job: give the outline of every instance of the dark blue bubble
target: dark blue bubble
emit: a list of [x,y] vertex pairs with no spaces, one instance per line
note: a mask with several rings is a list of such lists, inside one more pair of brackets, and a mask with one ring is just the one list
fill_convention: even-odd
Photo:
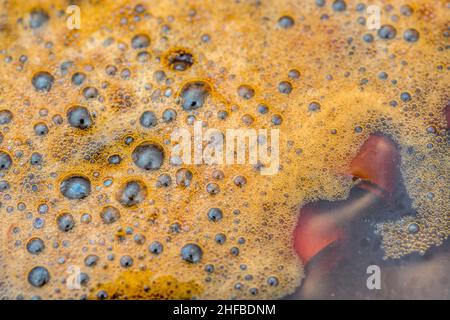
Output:
[[29,24],[30,28],[35,29],[40,27],[44,25],[50,18],[48,14],[45,10],[38,8],[31,10]]
[[139,120],[141,125],[146,128],[148,128],[153,127],[157,125],[157,118],[154,112],[152,111],[146,111],[142,113]]
[[37,123],[34,127],[35,134],[39,136],[41,136],[46,135],[49,131],[48,126],[44,123]]
[[43,286],[50,281],[50,274],[46,268],[41,266],[37,266],[30,270],[28,274],[28,281],[32,286],[37,287],[41,287]]
[[38,254],[44,250],[45,246],[43,240],[39,238],[33,238],[29,240],[27,244],[27,251],[32,254]]
[[288,29],[294,26],[295,23],[293,18],[289,16],[283,16],[279,18],[278,23],[278,24],[281,28]]
[[9,154],[3,151],[0,151],[0,170],[5,170],[9,169],[12,164],[12,160]]
[[132,153],[132,159],[135,164],[140,168],[147,170],[155,170],[159,169],[162,165],[164,160],[164,153],[163,149],[160,145],[153,143],[142,143],[135,148]]
[[78,86],[82,84],[85,80],[86,79],[86,75],[85,74],[80,72],[77,72],[73,74],[71,80],[74,85]]
[[30,163],[33,165],[38,165],[42,164],[42,160],[43,158],[42,154],[38,153],[37,154],[36,152],[31,155]]
[[115,222],[119,220],[120,218],[120,213],[118,209],[112,206],[107,206],[103,208],[100,214],[102,221],[106,224],[110,224]]
[[383,25],[378,31],[378,36],[382,39],[389,40],[395,38],[397,32],[395,28],[391,25]]
[[341,12],[346,10],[347,6],[346,2],[342,0],[337,0],[333,2],[332,7],[334,11]]
[[182,259],[190,263],[196,263],[200,261],[202,257],[203,253],[202,249],[198,245],[193,243],[188,243],[190,244],[186,244],[181,250],[181,253]]
[[210,94],[211,88],[207,82],[197,81],[195,82],[191,82],[184,85],[181,91],[180,95],[182,108],[187,111],[195,110],[196,109],[201,108],[204,104],[207,98]]
[[11,111],[7,110],[1,110],[0,113],[0,125],[4,125],[10,123],[13,118],[13,113]]
[[96,255],[90,254],[92,255],[88,255],[84,260],[84,262],[85,266],[90,267],[92,267],[96,265],[99,259],[100,258]]
[[118,200],[122,205],[127,206],[131,206],[136,205],[142,202],[145,198],[147,194],[147,190],[146,186],[142,183],[138,181],[129,181],[121,188],[118,194]]
[[160,242],[156,241],[155,241],[150,244],[149,249],[150,253],[155,254],[153,255],[158,255],[162,253],[163,251],[163,246]]
[[60,214],[57,218],[57,224],[59,229],[64,232],[67,232],[73,229],[75,225],[75,222],[73,216],[69,213],[62,213],[64,214]]
[[408,29],[404,32],[403,39],[409,42],[417,42],[419,39],[420,35],[418,31],[414,29]]
[[52,87],[54,82],[54,78],[50,73],[43,71],[42,71],[35,74],[32,79],[32,84],[37,91],[43,91],[47,92],[51,90]]
[[207,215],[210,221],[216,222],[220,221],[223,217],[223,213],[221,209],[217,208],[210,208],[208,211]]
[[67,112],[67,116],[69,124],[73,127],[79,128],[80,129],[84,129],[88,128],[93,125],[91,124],[93,123],[92,118],[87,108],[80,106],[75,106],[70,108]]
[[120,265],[125,268],[131,267],[133,265],[133,261],[132,257],[128,255],[125,255],[120,258]]
[[90,195],[91,189],[91,184],[89,180],[83,177],[79,176],[73,176],[66,179],[61,183],[60,188],[61,193],[68,199],[81,199],[86,197]]
[[139,34],[137,35],[136,35],[132,38],[131,43],[133,49],[142,49],[147,48],[150,44],[150,39],[148,35],[143,34]]

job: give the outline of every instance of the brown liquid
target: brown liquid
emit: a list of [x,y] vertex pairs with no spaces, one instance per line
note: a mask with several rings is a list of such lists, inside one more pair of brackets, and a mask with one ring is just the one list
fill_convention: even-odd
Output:
[[[158,298],[278,298],[290,293],[300,284],[303,276],[302,266],[292,248],[292,235],[297,219],[298,207],[318,199],[335,200],[347,198],[354,181],[344,175],[351,160],[370,133],[379,132],[389,135],[401,146],[402,176],[418,216],[379,224],[386,258],[397,258],[441,244],[450,234],[449,181],[449,151],[443,110],[448,101],[447,38],[443,34],[448,28],[446,1],[391,1],[392,11],[382,10],[382,24],[390,23],[398,32],[393,40],[383,40],[356,20],[365,13],[354,10],[358,1],[347,0],[346,12],[334,12],[330,3],[320,9],[311,1],[185,1],[159,1],[148,4],[146,13],[135,13],[134,8],[138,1],[78,1],[82,14],[81,30],[67,30],[64,16],[57,15],[69,2],[53,1],[9,1],[0,5],[0,78],[0,108],[13,112],[12,122],[0,126],[3,136],[0,148],[11,155],[13,163],[2,178],[10,183],[10,189],[1,193],[1,297],[78,298],[85,294],[94,299],[99,288],[107,291],[109,297]],[[174,128],[185,127],[188,114],[206,122],[208,127],[223,130],[244,127],[242,116],[250,114],[254,120],[250,128],[280,128],[281,172],[272,176],[262,176],[249,165],[185,165],[193,174],[192,184],[186,188],[176,187],[175,174],[179,167],[169,165],[170,135]],[[185,82],[202,79],[214,88],[202,107],[189,113],[177,103],[177,96]],[[153,141],[164,147],[166,158],[158,171],[146,171],[133,164],[131,153],[142,141]],[[59,191],[61,181],[70,174],[85,175],[91,182],[91,194],[82,200],[68,200]],[[115,195],[124,183],[135,178],[147,186],[147,198],[137,206],[123,207]],[[86,106],[93,115],[93,127],[82,130],[68,126],[66,111],[74,105]],[[78,266],[89,275],[89,282],[79,290],[70,290],[60,281],[66,277],[68,265]],[[166,56],[181,48],[192,55],[194,64],[183,71],[176,71],[167,64]],[[37,265],[46,267],[51,275],[50,282],[39,288],[32,287],[27,280],[29,270]],[[38,71],[49,71],[55,79],[50,92],[36,92],[31,83],[32,76]],[[201,246],[204,255],[198,264],[190,264],[180,258],[181,247],[192,242]],[[36,7],[44,9],[51,18],[41,28],[28,28],[29,12]],[[62,212],[71,212],[76,226],[69,233],[58,230],[56,218]],[[102,223],[100,212],[108,204],[120,209],[120,220],[111,224]],[[142,128],[138,119],[145,109],[154,111],[160,122],[155,128]],[[27,253],[26,243],[32,236],[44,240],[45,248],[38,256]],[[224,180],[215,181],[222,191],[212,196],[205,191],[217,168],[224,172]],[[140,32],[150,36],[150,47],[137,50],[132,48],[131,39]],[[214,224],[205,215],[210,207],[222,208],[224,219]],[[161,112],[170,107],[177,111],[177,119],[169,124],[161,123]],[[420,33],[419,41],[412,43],[403,40],[403,31],[415,27]],[[173,177],[169,188],[155,188],[157,178],[162,172]],[[156,240],[164,244],[164,250],[158,257],[149,253],[147,245]],[[238,86],[250,85],[255,95],[247,101],[238,95]],[[50,130],[46,136],[36,136],[33,128],[37,122],[45,122]],[[292,28],[284,29],[276,23],[283,14],[296,20]],[[96,87],[100,95],[92,100],[83,98],[83,88]],[[87,77],[81,86],[72,85],[71,75],[82,71]],[[289,81],[294,89],[290,94],[279,93],[278,85],[281,81]],[[91,253],[100,257],[96,267],[86,267],[83,260]],[[43,165],[31,165],[29,160],[33,152],[43,153]],[[399,7],[408,2],[415,11],[410,17],[401,15]],[[123,255],[130,255],[134,262],[130,268],[121,267],[119,261]],[[107,158],[118,153],[123,159],[119,165],[109,165]],[[214,242],[216,233],[225,233],[227,240],[223,246]],[[162,69],[170,81],[157,81],[153,73]],[[136,55],[147,50],[151,57],[147,62],[138,62]],[[261,102],[269,106],[269,112],[262,116],[255,111]],[[406,227],[413,221],[420,225],[420,232],[411,234]],[[66,74],[61,74],[60,64],[69,60],[74,62]],[[243,187],[236,186],[233,181],[239,174],[248,180]],[[43,228],[33,228],[33,220],[38,217],[46,220]],[[108,76],[104,70],[110,64],[118,68],[115,76]],[[402,102],[399,95],[406,90],[412,95],[412,101]],[[272,115],[282,115],[282,125],[274,126],[271,122]],[[288,79],[290,69],[299,69],[300,79]],[[279,286],[269,286],[266,279],[272,275],[278,278]],[[361,39],[366,32],[374,34],[374,41],[368,44]],[[41,215],[36,210],[43,202],[49,206],[48,213]],[[179,234],[170,233],[170,226],[176,222],[182,226]],[[132,239],[138,232],[147,240],[141,246]],[[225,121],[217,118],[218,110],[228,110],[229,116]],[[320,111],[307,111],[311,101],[320,103]],[[90,224],[79,221],[84,212],[93,216]],[[121,71],[127,68],[132,73],[128,79],[122,79]],[[51,120],[57,114],[65,121],[58,126]],[[203,270],[208,263],[216,268],[211,275]],[[382,71],[389,73],[386,81],[376,77]],[[236,245],[241,251],[234,257],[229,250]],[[135,141],[127,146],[123,140],[131,135]],[[107,188],[102,182],[112,178],[113,184]],[[28,55],[26,64],[19,61],[20,55]],[[436,126],[436,133],[426,132],[429,126]],[[212,39],[206,43],[201,40],[205,33]],[[244,284],[240,291],[233,288],[237,282]],[[151,294],[145,294],[145,285],[152,286]],[[114,40],[108,47],[103,44],[109,37]],[[125,232],[127,227],[133,227],[133,236]],[[238,237],[245,237],[245,244],[238,244]],[[251,294],[250,288],[258,288],[258,295]],[[398,15],[398,21],[391,22],[391,15]],[[397,101],[397,107],[389,106],[392,99]],[[108,254],[114,254],[114,261],[107,260]],[[167,88],[173,93],[165,98]]]

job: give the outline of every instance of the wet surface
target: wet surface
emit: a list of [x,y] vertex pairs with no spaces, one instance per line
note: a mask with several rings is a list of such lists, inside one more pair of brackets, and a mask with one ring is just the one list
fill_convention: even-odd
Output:
[[[327,1],[196,1],[76,1],[82,13],[81,29],[68,29],[67,0],[38,1],[0,0],[0,297],[6,299],[162,299],[393,298],[448,298],[448,240],[450,233],[449,173],[449,131],[448,2],[419,0],[383,1],[381,29],[371,31],[366,9],[369,4],[351,0]],[[280,130],[279,159],[276,175],[261,174],[274,163],[267,161],[239,164],[182,163],[169,152],[178,143],[170,136],[178,127],[193,131],[197,123],[202,130],[217,129],[222,137],[229,129]],[[368,290],[366,269],[373,264],[381,268],[381,290]],[[272,139],[257,136],[258,149],[272,153]],[[377,144],[385,138],[391,143]]]

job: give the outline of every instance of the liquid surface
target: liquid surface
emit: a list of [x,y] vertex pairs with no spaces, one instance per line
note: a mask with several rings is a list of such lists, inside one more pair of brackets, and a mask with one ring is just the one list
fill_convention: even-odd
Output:
[[[446,1],[386,1],[366,2],[380,5],[382,31],[369,30],[361,17],[369,17],[356,1],[345,0],[345,10],[341,4],[318,6],[314,1],[130,1],[73,1],[81,10],[81,30],[68,30],[66,9],[71,1],[1,1],[0,8],[0,97],[1,202],[0,297],[13,299],[124,298],[281,298],[293,292],[302,283],[303,268],[293,249],[292,236],[301,206],[314,201],[346,199],[355,183],[346,173],[351,160],[371,133],[383,132],[400,145],[402,178],[417,215],[384,221],[376,227],[386,259],[395,259],[441,245],[450,234],[449,181],[449,146],[444,109],[448,104],[449,8]],[[251,165],[172,165],[170,160],[171,134],[175,128],[191,128],[189,115],[204,122],[205,128],[216,128],[223,132],[232,128],[280,129],[280,172],[266,177]],[[74,290],[67,286],[72,266],[83,272],[82,288]],[[210,208],[221,209],[221,218],[210,219]]]

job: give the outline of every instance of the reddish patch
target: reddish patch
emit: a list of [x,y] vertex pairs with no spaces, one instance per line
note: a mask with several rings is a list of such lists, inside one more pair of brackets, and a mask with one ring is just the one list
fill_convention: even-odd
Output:
[[[354,176],[368,181],[390,194],[394,191],[395,185],[399,178],[398,171],[398,166],[400,159],[399,153],[394,143],[387,137],[375,135],[371,135],[365,142],[360,149],[357,156],[351,161],[349,173]],[[375,189],[363,184],[369,191],[375,191]]]
[[[399,153],[395,145],[389,138],[376,135],[371,135],[362,146],[350,165],[350,169],[348,173],[361,179],[369,181],[371,183],[363,183],[359,186],[376,195],[381,196],[385,194],[392,194],[399,176],[398,166],[400,158]],[[330,213],[320,212],[312,206],[302,208],[294,235],[294,247],[300,259],[306,264],[317,254],[322,250],[335,242],[344,240],[345,232],[337,223],[337,219],[330,219]]]
[[345,233],[329,219],[322,215],[313,208],[305,207],[301,211],[299,220],[294,235],[294,247],[299,257],[302,261],[305,264],[319,252],[334,242],[342,238]]

